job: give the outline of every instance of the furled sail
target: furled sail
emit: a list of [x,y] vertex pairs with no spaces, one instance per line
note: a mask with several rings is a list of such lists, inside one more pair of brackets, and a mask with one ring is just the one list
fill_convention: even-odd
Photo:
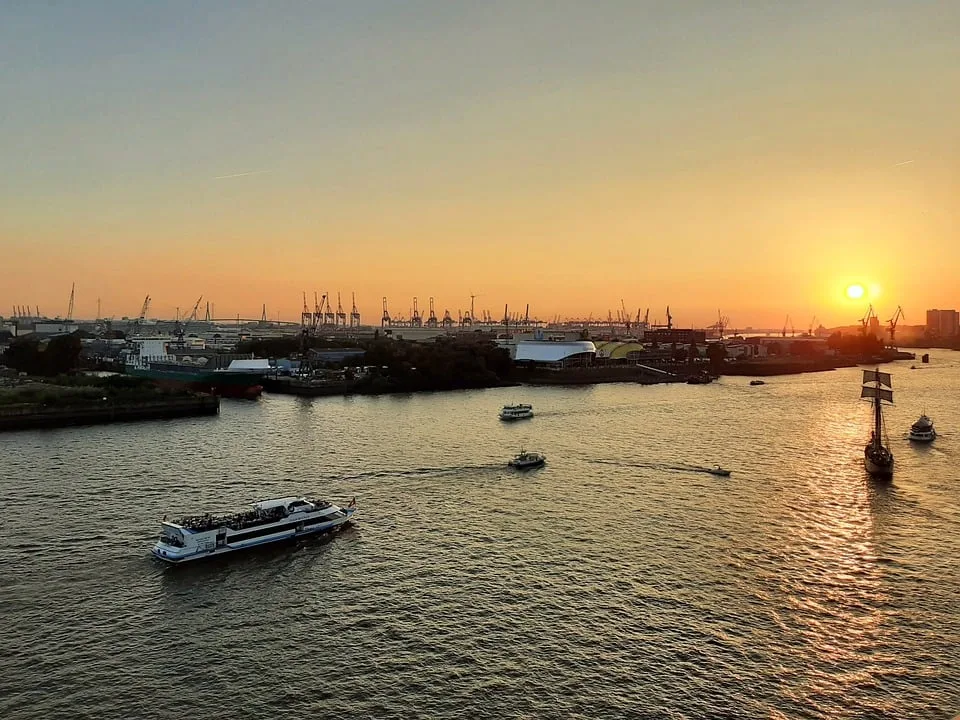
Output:
[[883,400],[893,403],[893,394],[892,390],[880,388],[863,386],[861,389],[861,398],[869,398],[873,399],[878,397]]
[[878,381],[883,385],[889,388],[892,388],[891,374],[873,370],[863,370],[863,383],[873,383]]

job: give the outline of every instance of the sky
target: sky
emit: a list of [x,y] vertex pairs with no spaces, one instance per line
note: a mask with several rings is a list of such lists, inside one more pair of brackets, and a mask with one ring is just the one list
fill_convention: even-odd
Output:
[[[606,2],[528,1],[181,2],[5,0],[0,12],[0,316],[29,303],[48,315],[64,314],[75,282],[77,316],[120,316],[135,315],[149,293],[153,316],[171,318],[203,296],[220,316],[299,317],[303,292],[355,295],[365,322],[379,322],[383,296],[392,315],[409,315],[415,295],[422,310],[434,296],[438,314],[475,306],[501,318],[504,306],[542,318],[606,316],[609,310],[651,308],[651,319],[663,319],[668,303],[677,324],[704,326],[721,310],[735,327],[810,323],[854,324],[872,300],[883,320],[902,304],[908,323],[923,323],[926,308],[960,306],[960,3],[859,0],[795,3],[703,0]],[[852,282],[869,289],[861,301],[845,297]]]

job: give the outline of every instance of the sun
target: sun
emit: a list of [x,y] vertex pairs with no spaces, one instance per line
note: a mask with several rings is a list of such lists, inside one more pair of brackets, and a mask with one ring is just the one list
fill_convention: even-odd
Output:
[[846,294],[848,298],[856,300],[861,298],[864,296],[865,292],[863,285],[857,284],[852,284],[846,288]]

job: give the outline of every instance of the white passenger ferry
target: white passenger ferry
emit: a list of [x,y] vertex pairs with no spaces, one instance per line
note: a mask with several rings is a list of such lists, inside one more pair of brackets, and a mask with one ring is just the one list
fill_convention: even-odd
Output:
[[235,551],[297,537],[338,529],[348,521],[356,511],[355,498],[345,508],[323,501],[294,496],[267,500],[256,503],[250,511],[221,515],[208,514],[186,517],[174,522],[162,519],[159,540],[152,549],[153,555],[166,562],[178,563],[220,555]]
[[504,405],[499,414],[500,419],[507,421],[529,418],[533,417],[533,410],[532,405],[526,404],[519,404],[515,405]]

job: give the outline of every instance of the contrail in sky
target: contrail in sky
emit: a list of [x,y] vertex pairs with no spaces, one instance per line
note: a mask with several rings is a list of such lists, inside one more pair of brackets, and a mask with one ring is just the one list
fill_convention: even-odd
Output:
[[906,160],[908,161],[898,162],[900,163],[896,163],[891,167],[896,167],[905,165],[910,164],[914,162],[914,160]]
[[254,171],[232,174],[225,175],[221,176],[216,176],[212,179],[224,179],[240,177],[266,173],[271,172],[268,170],[257,170],[259,171]]

